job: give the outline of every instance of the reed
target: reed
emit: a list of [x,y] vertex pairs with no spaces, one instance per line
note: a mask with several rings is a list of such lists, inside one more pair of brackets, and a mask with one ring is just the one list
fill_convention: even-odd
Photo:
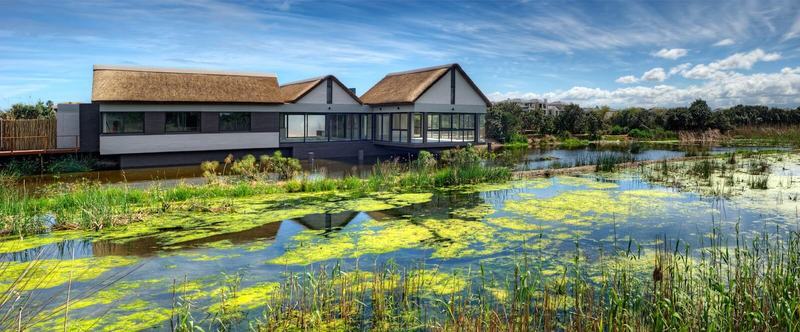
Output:
[[[792,331],[800,327],[800,248],[800,237],[796,231],[785,234],[764,232],[752,239],[738,233],[727,237],[716,227],[710,239],[695,249],[680,241],[662,243],[654,249],[655,255],[644,255],[644,249],[629,244],[627,248],[620,248],[590,264],[583,250],[577,247],[570,261],[558,275],[547,277],[542,274],[543,267],[524,255],[504,271],[488,272],[483,265],[473,270],[438,271],[423,263],[401,266],[389,262],[362,271],[358,266],[348,272],[339,265],[312,268],[304,273],[290,273],[281,284],[280,289],[263,300],[266,307],[261,316],[248,323],[258,331],[291,330],[307,331],[326,330],[412,330],[457,331],[481,330],[500,331],[559,330],[583,331],[610,330],[740,330],[757,331],[775,330]],[[642,265],[648,267],[644,273],[629,267]]]
[[402,164],[397,160],[387,161],[374,165],[372,173],[367,178],[347,177],[341,179],[317,178],[302,176],[279,182],[272,181],[263,175],[263,169],[275,169],[282,177],[296,173],[296,163],[278,155],[270,157],[261,164],[252,156],[226,162],[223,168],[238,176],[223,178],[218,175],[219,163],[204,163],[202,167],[209,181],[203,185],[180,184],[170,188],[153,187],[148,189],[133,188],[125,184],[113,186],[90,182],[54,185],[35,196],[10,181],[0,182],[0,234],[13,234],[21,236],[45,232],[51,227],[55,229],[69,229],[98,230],[139,221],[148,214],[168,211],[173,204],[193,199],[232,198],[277,193],[343,191],[357,196],[378,191],[413,192],[437,190],[445,187],[488,182],[501,182],[511,179],[511,172],[508,168],[484,166],[472,147],[448,153],[444,163],[437,163],[429,157],[421,163]]

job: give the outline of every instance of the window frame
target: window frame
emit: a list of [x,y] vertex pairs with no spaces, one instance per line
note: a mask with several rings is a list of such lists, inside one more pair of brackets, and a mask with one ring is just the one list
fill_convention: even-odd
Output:
[[[218,115],[218,129],[217,127],[218,132],[226,133],[247,132],[252,131],[252,112],[219,112]],[[247,124],[247,129],[225,130],[223,128],[223,121],[222,119],[225,114],[231,115],[234,114],[246,114]]]
[[[100,112],[100,135],[140,135],[145,133],[145,112]],[[133,115],[135,114],[140,116],[140,130],[136,131],[109,132],[106,132],[106,121],[105,117],[110,114],[115,114]],[[125,121],[123,121],[122,126],[124,129],[125,125]]]

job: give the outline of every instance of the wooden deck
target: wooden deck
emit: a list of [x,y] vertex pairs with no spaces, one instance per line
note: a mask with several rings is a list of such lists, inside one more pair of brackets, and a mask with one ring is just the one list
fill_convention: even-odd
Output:
[[80,150],[77,148],[69,148],[67,149],[40,149],[18,150],[4,151],[0,151],[0,157],[20,156],[29,155],[55,154],[77,153]]

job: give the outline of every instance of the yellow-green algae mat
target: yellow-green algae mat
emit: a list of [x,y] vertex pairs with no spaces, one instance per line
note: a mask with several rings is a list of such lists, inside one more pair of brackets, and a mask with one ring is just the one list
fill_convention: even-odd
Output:
[[[565,240],[587,235],[590,230],[584,229],[598,222],[622,221],[631,217],[643,217],[685,212],[705,206],[675,201],[683,195],[673,192],[654,189],[642,189],[615,191],[617,184],[586,177],[555,177],[557,178],[514,181],[499,185],[465,187],[463,192],[528,189],[543,190],[559,184],[566,191],[556,191],[554,196],[539,198],[534,193],[524,192],[518,193],[518,200],[506,200],[498,216],[493,205],[485,203],[450,211],[450,218],[428,218],[402,217],[387,220],[371,219],[337,232],[320,236],[320,230],[305,230],[295,234],[285,246],[285,252],[280,256],[266,262],[281,265],[303,265],[330,260],[356,258],[366,255],[386,254],[405,249],[429,250],[430,254],[425,256],[433,259],[453,259],[493,255],[515,248],[543,249],[557,245]],[[571,226],[552,232],[545,231],[555,226]]]
[[0,254],[22,251],[65,241],[85,238],[95,241],[104,240],[121,243],[148,236],[157,237],[161,246],[169,246],[217,235],[239,232],[266,224],[313,214],[352,211],[370,212],[391,209],[430,201],[433,193],[396,193],[380,192],[361,197],[354,197],[350,194],[339,192],[274,194],[232,199],[221,199],[192,200],[174,204],[166,212],[149,215],[142,221],[97,232],[85,231],[58,231],[48,234],[28,236],[24,238],[8,237],[0,239]]

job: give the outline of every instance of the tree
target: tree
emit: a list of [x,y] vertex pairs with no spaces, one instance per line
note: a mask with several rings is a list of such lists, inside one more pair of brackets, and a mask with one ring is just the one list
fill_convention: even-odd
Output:
[[46,103],[39,101],[35,105],[18,103],[11,106],[10,110],[7,112],[6,116],[13,119],[30,119],[49,118],[55,116],[55,110],[53,102],[48,100]]
[[690,106],[688,110],[688,128],[686,129],[703,130],[709,128],[712,112],[711,114],[711,110],[705,101],[701,99],[696,99]]
[[509,141],[512,136],[520,134],[522,123],[522,109],[518,104],[511,102],[501,102],[492,106],[487,113],[486,120],[487,136],[504,142]]
[[566,105],[564,111],[560,112],[556,118],[555,123],[555,129],[557,133],[567,132],[574,133],[583,132],[583,128],[581,128],[581,118],[583,115],[583,111],[578,105],[574,104]]

